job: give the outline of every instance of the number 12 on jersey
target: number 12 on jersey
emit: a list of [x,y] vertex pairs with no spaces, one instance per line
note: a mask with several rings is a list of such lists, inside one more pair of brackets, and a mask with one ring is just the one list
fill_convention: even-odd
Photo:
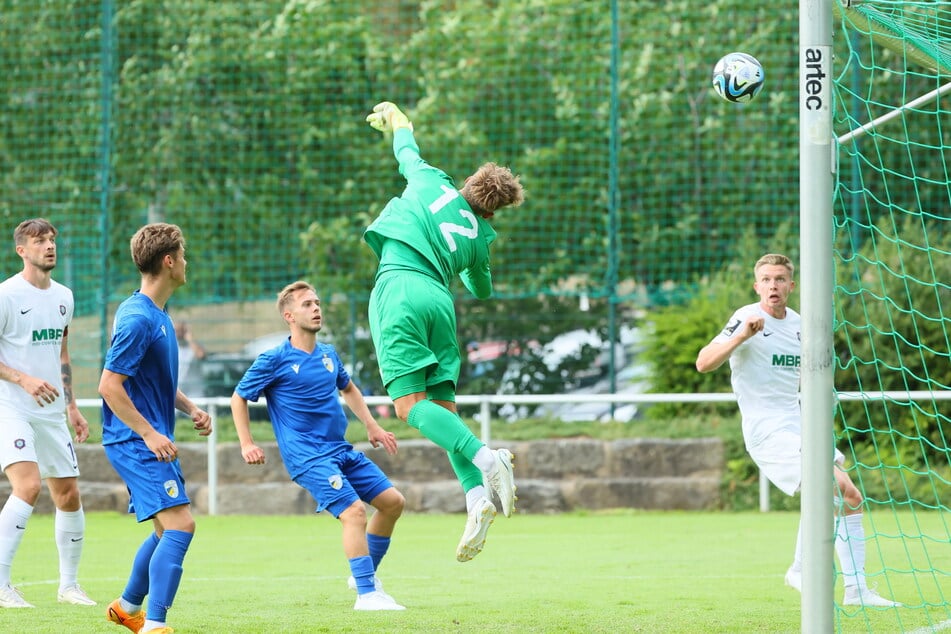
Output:
[[[478,220],[472,212],[461,208],[460,213],[465,220],[469,221],[470,225],[466,226],[448,222],[439,223],[439,228],[451,252],[455,252],[458,248],[454,236],[456,235],[470,239],[478,238]],[[442,185],[443,194],[429,205],[429,209],[432,214],[436,214],[448,204],[460,196],[458,190]]]

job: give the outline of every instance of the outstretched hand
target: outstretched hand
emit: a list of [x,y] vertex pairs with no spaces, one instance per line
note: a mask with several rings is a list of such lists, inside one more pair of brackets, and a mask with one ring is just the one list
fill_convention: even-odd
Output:
[[370,424],[367,424],[368,440],[374,448],[379,448],[381,445],[389,454],[394,455],[397,453],[397,441],[393,433],[385,430],[374,422]]
[[373,107],[373,111],[365,118],[371,127],[382,132],[390,132],[403,127],[414,129],[407,116],[392,102],[382,102]]

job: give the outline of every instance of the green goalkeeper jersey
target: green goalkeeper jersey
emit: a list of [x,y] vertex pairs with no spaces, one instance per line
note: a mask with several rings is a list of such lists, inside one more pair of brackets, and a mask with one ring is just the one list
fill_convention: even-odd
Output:
[[[433,269],[426,273],[433,274],[448,288],[455,276],[459,275],[467,289],[480,300],[492,295],[492,283],[489,262],[489,245],[496,239],[496,233],[487,221],[473,212],[448,175],[422,159],[412,131],[401,127],[393,134],[393,148],[400,172],[408,183],[400,197],[392,199],[365,232],[364,239],[380,259],[379,272],[396,269],[420,270],[419,254]],[[399,248],[383,248],[386,240],[394,240],[411,248],[415,253]]]

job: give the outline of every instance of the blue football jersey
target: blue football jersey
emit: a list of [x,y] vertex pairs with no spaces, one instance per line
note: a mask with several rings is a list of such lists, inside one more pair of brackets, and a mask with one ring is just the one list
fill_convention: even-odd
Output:
[[238,395],[249,401],[257,401],[263,394],[283,461],[292,478],[304,472],[315,462],[353,447],[344,439],[348,421],[339,400],[339,391],[350,383],[350,378],[332,345],[318,343],[311,354],[293,347],[288,339],[283,344],[261,354],[243,376],[235,390]]
[[[106,370],[129,377],[124,386],[135,407],[151,424],[156,430],[174,441],[175,421],[175,399],[177,391],[178,363],[178,347],[173,323],[167,312],[159,307],[147,296],[138,291],[121,303],[115,315],[111,344],[106,354],[104,366]],[[108,445],[140,437],[114,414],[104,400],[103,405],[103,444]]]

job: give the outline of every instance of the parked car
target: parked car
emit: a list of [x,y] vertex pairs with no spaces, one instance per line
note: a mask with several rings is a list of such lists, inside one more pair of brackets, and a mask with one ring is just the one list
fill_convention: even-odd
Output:
[[[577,329],[560,334],[544,345],[532,341],[525,346],[526,350],[517,355],[501,354],[489,362],[497,365],[501,360],[505,368],[495,370],[500,373],[491,386],[498,394],[559,394],[575,392],[609,391],[609,375],[612,347],[595,330]],[[625,368],[629,363],[630,354],[639,352],[641,339],[640,330],[636,328],[623,328],[613,347],[615,368]],[[498,407],[492,415],[511,422],[533,415],[537,410],[534,406],[506,404]],[[475,346],[470,345],[470,362],[485,364],[485,354],[475,356],[472,352],[511,350],[513,345],[503,346],[498,342],[483,342]],[[606,406],[610,413],[610,404]],[[635,412],[629,412],[632,418]]]
[[[511,358],[499,381],[499,393],[558,393],[592,385],[607,373],[612,349],[596,332],[580,329],[560,334],[546,344],[530,346],[526,353]],[[614,345],[615,363],[618,367],[624,363],[625,353],[623,344],[618,343]]]
[[289,336],[287,331],[281,331],[267,334],[253,339],[244,344],[239,352],[209,353],[201,364],[202,376],[204,383],[204,395],[230,397],[236,385],[253,362],[261,353],[279,345]]
[[[636,403],[586,402],[588,403],[565,403],[540,406],[536,411],[535,416],[554,418],[567,422],[582,422],[591,421],[604,422],[617,421],[626,423],[635,419],[643,413],[643,407]],[[634,362],[617,373],[615,383],[615,394],[642,394],[648,391],[650,384],[649,368],[644,363]],[[569,394],[611,394],[610,377],[599,380],[594,385],[569,392]]]

